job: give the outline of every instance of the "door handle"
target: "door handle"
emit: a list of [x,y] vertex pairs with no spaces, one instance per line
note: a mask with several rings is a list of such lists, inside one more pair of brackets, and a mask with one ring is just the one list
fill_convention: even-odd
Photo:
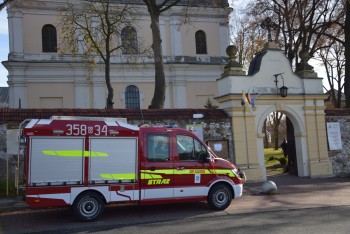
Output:
[[151,171],[155,171],[156,169],[156,167],[150,167],[149,170]]

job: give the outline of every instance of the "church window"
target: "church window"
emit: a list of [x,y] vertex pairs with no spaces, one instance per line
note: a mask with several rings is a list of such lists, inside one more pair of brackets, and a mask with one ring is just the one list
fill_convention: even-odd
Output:
[[42,46],[43,52],[57,52],[57,34],[56,29],[53,25],[49,25],[48,23],[48,25],[44,25],[42,29]]
[[132,85],[131,85],[127,87],[125,93],[125,105],[126,109],[140,109],[140,95],[139,90],[136,86]]
[[130,26],[127,26],[122,29],[121,34],[122,50],[123,54],[137,54],[138,52],[138,47],[137,34],[136,29]]
[[207,54],[207,49],[206,36],[204,32],[205,31],[200,30],[196,32],[195,36],[196,50],[196,54]]

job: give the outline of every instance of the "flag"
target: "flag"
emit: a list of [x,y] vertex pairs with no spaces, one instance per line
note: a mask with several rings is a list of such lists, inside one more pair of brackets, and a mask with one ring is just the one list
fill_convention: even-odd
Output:
[[244,89],[242,92],[242,100],[244,104],[245,108],[243,109],[247,112],[255,113],[253,112],[255,111],[253,111],[250,99],[250,94],[248,90],[248,93],[245,93]]

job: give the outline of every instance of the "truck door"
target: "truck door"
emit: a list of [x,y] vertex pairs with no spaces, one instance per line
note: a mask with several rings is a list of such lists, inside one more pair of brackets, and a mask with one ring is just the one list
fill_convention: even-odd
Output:
[[155,199],[169,198],[173,198],[173,187],[174,183],[173,178],[174,166],[171,147],[171,139],[169,134],[151,134],[149,133],[144,135],[144,152],[140,174],[141,174],[141,185],[143,197],[144,200]]
[[199,160],[200,157],[206,157],[208,153],[206,147],[199,141],[192,136],[184,135],[176,135],[175,159],[174,166],[175,167],[174,174],[174,198],[188,197],[192,197],[207,196],[207,185],[212,178],[213,174],[209,163],[205,163]]

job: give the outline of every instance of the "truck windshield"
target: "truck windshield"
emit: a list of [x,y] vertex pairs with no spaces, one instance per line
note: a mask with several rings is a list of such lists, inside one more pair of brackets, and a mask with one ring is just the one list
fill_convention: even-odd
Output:
[[177,148],[180,162],[181,161],[196,161],[198,160],[200,155],[204,153],[206,154],[207,152],[206,147],[202,145],[199,141],[190,136],[181,135],[177,135]]

